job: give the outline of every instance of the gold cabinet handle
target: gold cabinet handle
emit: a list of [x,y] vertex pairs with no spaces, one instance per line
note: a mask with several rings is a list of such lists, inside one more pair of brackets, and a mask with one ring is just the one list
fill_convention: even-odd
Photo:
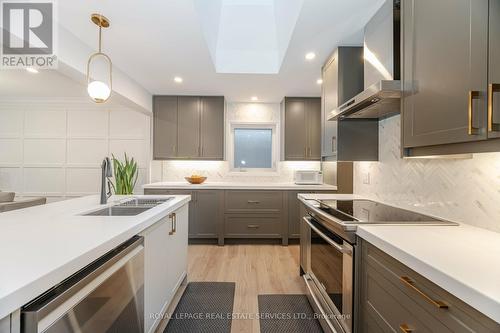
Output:
[[493,118],[493,101],[494,93],[499,92],[500,92],[500,84],[493,84],[493,83],[488,85],[488,132],[496,132],[500,131],[500,124],[496,123],[494,123]]
[[406,333],[410,333],[414,331],[412,328],[411,328],[406,324],[401,324],[399,328],[400,328],[401,332]]
[[438,308],[443,309],[447,309],[448,305],[441,301],[435,300],[426,294],[415,286],[415,282],[410,278],[406,276],[401,276],[400,279],[403,283],[411,289],[415,291],[427,301],[431,304]]
[[257,225],[247,225],[247,228],[252,229],[257,229],[261,226]]
[[468,100],[468,134],[471,135],[478,135],[479,133],[479,128],[473,126],[473,115],[474,111],[473,104],[473,100],[478,98],[481,96],[480,95],[479,91],[469,91]]
[[176,213],[173,213],[173,231],[174,235],[176,233],[177,221],[176,217]]
[[261,201],[252,200],[248,200],[247,203],[250,204],[259,204],[260,202]]
[[169,215],[169,217],[171,221],[171,230],[169,231],[169,235],[173,235],[176,231],[176,213],[173,213]]

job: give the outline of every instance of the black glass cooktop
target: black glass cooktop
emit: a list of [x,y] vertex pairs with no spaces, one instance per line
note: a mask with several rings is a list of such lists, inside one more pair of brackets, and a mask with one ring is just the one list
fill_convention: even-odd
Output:
[[450,223],[435,218],[418,213],[394,207],[368,200],[316,200],[319,204],[319,209],[345,223],[407,223],[411,222],[428,223]]

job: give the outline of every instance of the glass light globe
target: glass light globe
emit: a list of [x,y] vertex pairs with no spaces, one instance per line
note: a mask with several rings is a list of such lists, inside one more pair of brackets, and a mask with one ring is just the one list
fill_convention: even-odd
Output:
[[101,103],[105,101],[110,97],[111,91],[107,84],[104,83],[100,81],[92,81],[92,82],[88,84],[88,86],[87,90],[89,95],[95,102],[100,103]]

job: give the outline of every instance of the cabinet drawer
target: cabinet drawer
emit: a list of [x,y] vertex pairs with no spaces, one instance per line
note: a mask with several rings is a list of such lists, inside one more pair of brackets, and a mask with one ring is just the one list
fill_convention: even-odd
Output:
[[413,332],[431,332],[442,333],[453,332],[427,312],[411,299],[408,299],[405,294],[385,278],[376,270],[369,265],[363,268],[366,269],[364,281],[365,299],[362,305],[367,313],[378,319],[383,319],[377,321],[380,326],[385,327],[384,331],[393,331],[402,332],[404,327]]
[[278,213],[282,210],[283,202],[283,192],[279,191],[226,191],[225,207],[227,213],[246,212],[254,212]]
[[281,237],[282,231],[282,219],[278,216],[266,216],[250,214],[245,215],[226,215],[225,220],[225,237],[231,238],[277,238]]
[[[500,325],[435,284],[367,242],[363,242],[363,260],[366,268],[372,275],[376,273],[383,278],[401,294],[401,304],[408,304],[413,303],[440,322],[453,332],[500,332]],[[442,302],[447,308],[439,308],[437,302]]]

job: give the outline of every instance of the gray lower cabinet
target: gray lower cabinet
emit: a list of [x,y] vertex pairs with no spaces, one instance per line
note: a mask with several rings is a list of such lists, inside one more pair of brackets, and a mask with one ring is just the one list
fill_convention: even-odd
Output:
[[305,209],[298,199],[297,193],[337,193],[335,191],[253,190],[213,190],[207,189],[195,190],[145,189],[144,194],[149,195],[191,195],[189,206],[189,239],[217,239],[219,245],[224,245],[224,238],[262,238],[281,239],[283,245],[288,245],[288,239],[298,239],[300,235],[300,220],[305,214]]
[[221,190],[201,190],[197,191],[183,190],[153,189],[145,189],[144,192],[147,195],[191,195],[191,200],[189,204],[189,226],[188,230],[189,238],[195,239],[198,238],[218,238],[221,233],[221,225],[223,218],[223,202],[224,192]]
[[195,159],[222,160],[224,156],[224,126],[225,104],[224,97],[212,96],[155,96],[153,105],[154,109],[153,126],[153,153],[154,159]]
[[463,302],[443,289],[401,263],[366,241],[360,241],[361,253],[359,280],[359,308],[358,333],[385,332],[434,332],[438,333],[453,332],[457,333],[464,332],[500,332],[500,325]]
[[284,160],[321,160],[321,98],[315,98],[285,97],[282,103],[284,136]]
[[[495,33],[499,28],[499,0],[409,0],[402,2],[402,79],[403,83],[402,114],[403,145],[407,156],[446,154],[500,150],[499,142],[492,143],[485,140],[499,136],[493,123],[499,123],[498,107],[494,107],[493,116],[488,119],[488,83],[498,83],[499,49],[499,38]],[[498,95],[495,88],[489,95]],[[498,96],[494,96],[493,102],[498,101]]]

